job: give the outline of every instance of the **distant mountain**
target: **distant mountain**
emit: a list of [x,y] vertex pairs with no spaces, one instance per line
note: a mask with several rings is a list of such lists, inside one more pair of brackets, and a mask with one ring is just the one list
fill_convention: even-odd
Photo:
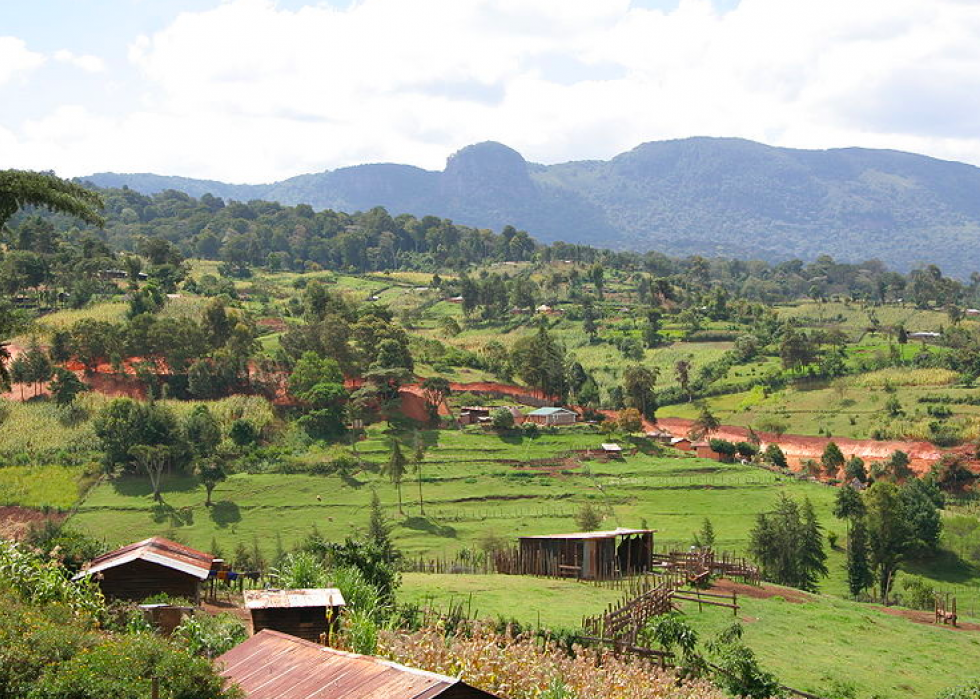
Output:
[[936,263],[952,274],[968,274],[980,256],[980,168],[897,151],[850,148],[819,151],[778,148],[740,139],[694,138],[643,144],[608,161],[579,161],[549,166],[528,163],[519,153],[499,143],[487,142],[469,146],[451,156],[442,172],[395,164],[369,164],[296,177],[268,185],[238,185],[176,177],[103,173],[82,178],[102,187],[126,186],[146,194],[174,188],[198,197],[205,193],[236,200],[263,199],[353,212],[384,205],[391,213],[443,216],[465,225],[498,229],[509,223],[544,241],[562,240],[622,249],[657,249],[672,255],[702,254],[776,261],[829,254],[845,262],[877,258],[903,271],[922,263]]

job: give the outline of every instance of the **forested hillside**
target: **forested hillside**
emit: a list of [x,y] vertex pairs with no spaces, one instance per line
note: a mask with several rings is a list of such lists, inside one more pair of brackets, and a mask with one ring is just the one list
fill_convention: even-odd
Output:
[[756,258],[772,261],[828,255],[851,262],[874,257],[904,271],[922,263],[937,263],[959,277],[973,272],[969,262],[980,250],[980,173],[975,167],[902,152],[851,148],[819,151],[777,148],[739,139],[691,139],[647,143],[607,161],[581,161],[549,166],[527,163],[515,150],[490,142],[467,147],[450,157],[443,172],[435,172],[404,165],[371,164],[300,176],[269,185],[237,185],[153,175],[98,174],[84,179],[103,187],[127,186],[147,194],[173,188],[197,196],[207,194],[245,201],[260,198],[287,204],[308,204],[315,209],[362,211],[382,205],[393,213],[432,214],[470,226],[499,228],[511,223],[543,241],[563,240],[630,250],[659,250],[672,254]]

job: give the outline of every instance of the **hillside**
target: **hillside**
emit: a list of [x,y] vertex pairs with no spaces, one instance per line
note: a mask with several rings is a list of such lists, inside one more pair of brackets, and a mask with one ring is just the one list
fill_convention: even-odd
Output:
[[846,262],[877,258],[903,271],[924,263],[938,263],[954,275],[965,276],[972,270],[969,260],[980,251],[980,170],[972,166],[903,152],[852,148],[817,151],[778,148],[739,139],[692,138],[648,143],[606,161],[580,161],[548,166],[528,163],[518,152],[492,141],[467,147],[452,155],[441,173],[396,164],[369,164],[296,177],[268,185],[235,185],[177,177],[102,173],[83,178],[102,187],[128,186],[140,192],[153,193],[172,188],[197,196],[207,192],[236,200],[266,199],[288,204],[307,203],[318,209],[357,211],[381,205],[393,213],[434,214],[463,224],[497,229],[511,223],[543,241],[563,240],[624,249],[657,249],[673,255],[694,254],[775,260],[831,255]]

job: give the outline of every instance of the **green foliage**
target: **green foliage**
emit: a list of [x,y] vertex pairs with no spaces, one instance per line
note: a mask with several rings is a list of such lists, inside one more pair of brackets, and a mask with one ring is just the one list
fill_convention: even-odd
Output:
[[328,577],[326,568],[321,558],[308,551],[299,551],[285,555],[285,559],[273,573],[277,586],[286,589],[324,588],[328,586]]
[[12,216],[23,206],[43,207],[55,212],[67,214],[93,225],[101,226],[105,221],[99,212],[103,205],[103,198],[99,193],[70,181],[59,178],[52,174],[18,170],[1,170],[0,175],[0,226],[5,225]]
[[912,609],[927,610],[931,611],[934,607],[936,592],[934,586],[921,577],[912,575],[902,575],[901,582],[900,603],[904,606]]
[[762,568],[763,575],[771,581],[808,590],[816,589],[818,577],[827,575],[826,560],[821,529],[809,499],[804,499],[802,506],[781,493],[774,512],[757,515],[756,525],[750,534],[749,551]]
[[854,523],[849,534],[846,565],[848,588],[851,595],[857,597],[874,584],[874,575],[870,566],[867,542],[868,533],[863,518],[857,518]]
[[938,695],[936,699],[980,699],[980,678],[956,687],[945,690]]
[[507,409],[502,408],[494,411],[491,416],[491,423],[494,429],[503,431],[512,429],[515,423],[513,414]]
[[718,668],[714,676],[716,683],[730,695],[747,699],[769,699],[785,696],[776,677],[762,669],[753,651],[741,642],[742,626],[736,623],[707,645]]
[[88,390],[87,385],[83,382],[72,372],[62,368],[56,368],[54,371],[54,377],[50,382],[48,387],[57,404],[63,406],[71,405],[75,400],[78,395]]
[[714,527],[710,519],[706,517],[703,522],[700,530],[693,535],[693,545],[699,548],[713,548],[715,543],[715,534]]
[[788,464],[785,456],[782,450],[777,444],[771,443],[766,448],[764,457],[766,461],[779,468],[787,468]]
[[598,530],[601,525],[603,518],[602,513],[591,503],[587,502],[582,505],[576,513],[575,518],[576,525],[580,531],[585,532]]
[[164,640],[151,634],[137,634],[117,637],[78,653],[47,670],[33,688],[30,699],[103,699],[110,696],[119,699],[145,699],[150,693],[152,678],[158,678],[161,695],[177,699],[219,699],[241,696],[235,689],[224,689],[224,680],[207,659],[195,657]]
[[26,602],[38,605],[57,604],[64,605],[76,613],[95,618],[104,612],[104,600],[98,587],[89,577],[73,583],[69,578],[66,570],[56,558],[44,557],[12,542],[0,540],[0,588],[17,595]]
[[225,613],[214,615],[206,613],[196,613],[186,617],[174,631],[173,638],[188,650],[191,654],[211,659],[218,657],[242,642],[248,637],[247,629],[240,619],[231,614]]

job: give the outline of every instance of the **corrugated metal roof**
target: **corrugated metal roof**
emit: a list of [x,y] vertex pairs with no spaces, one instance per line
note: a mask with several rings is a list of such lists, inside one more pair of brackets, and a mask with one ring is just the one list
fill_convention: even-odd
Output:
[[340,591],[335,588],[324,588],[320,589],[289,589],[249,590],[243,591],[246,609],[325,607],[337,607],[345,605],[345,601]]
[[95,558],[81,571],[73,577],[76,579],[138,560],[146,561],[186,573],[206,580],[216,557],[161,537],[153,537],[123,547]]
[[560,413],[567,413],[576,414],[574,411],[559,407],[542,407],[530,412],[529,415],[538,415],[536,416],[550,415]]
[[604,451],[622,451],[622,447],[615,443],[602,443],[601,446]]
[[614,530],[561,534],[528,536],[520,537],[520,539],[601,539],[640,534],[652,533],[656,531],[651,529],[638,529],[618,528]]
[[[373,657],[358,655],[325,647],[275,631],[263,630],[217,659],[223,667],[222,674],[239,685],[248,699],[433,699],[453,687],[466,686],[458,679],[419,670]],[[467,687],[471,696],[493,699],[492,695]]]

